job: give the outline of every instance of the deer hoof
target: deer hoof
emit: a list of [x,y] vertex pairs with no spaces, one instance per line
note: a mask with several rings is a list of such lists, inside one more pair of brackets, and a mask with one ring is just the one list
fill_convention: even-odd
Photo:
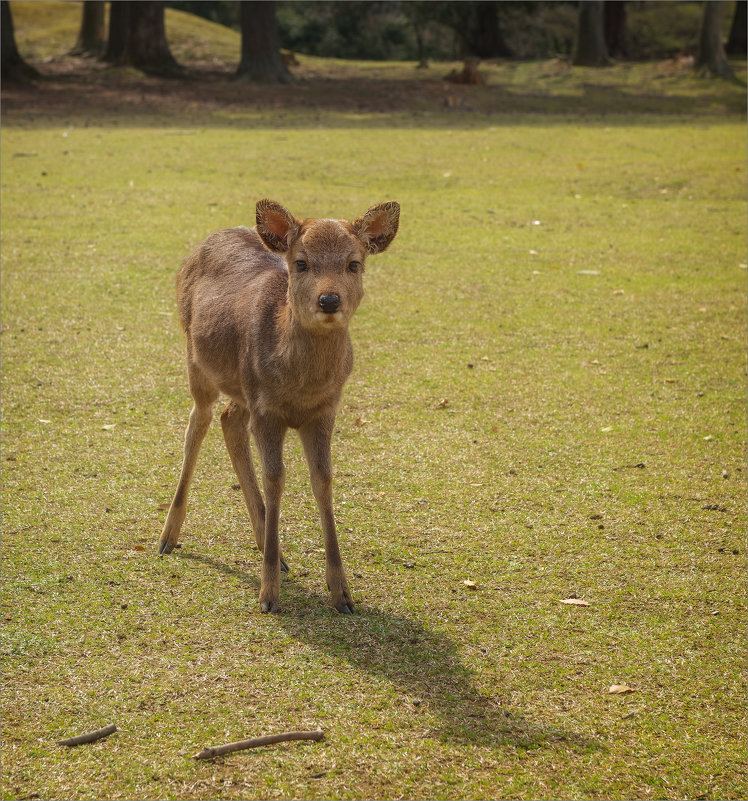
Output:
[[161,555],[165,555],[171,553],[174,547],[168,540],[164,540],[159,543],[158,553]]
[[278,613],[278,601],[269,602],[264,600],[260,604],[262,613]]
[[337,611],[342,614],[354,614],[354,608],[351,602],[345,603],[341,603],[334,605]]
[[280,558],[280,568],[282,572],[287,573],[289,572],[289,567],[285,560],[282,558]]

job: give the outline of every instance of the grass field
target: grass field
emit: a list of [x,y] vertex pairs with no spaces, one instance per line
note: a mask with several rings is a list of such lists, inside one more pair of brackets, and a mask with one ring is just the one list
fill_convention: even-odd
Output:
[[[668,76],[672,113],[622,113],[631,69],[617,68],[599,79],[613,88],[609,113],[584,113],[583,98],[569,115],[500,112],[490,86],[464,97],[479,110],[375,111],[199,105],[162,109],[128,103],[120,114],[44,105],[58,84],[9,96],[2,124],[2,798],[14,798],[731,798],[746,796],[746,126],[738,88],[712,84],[716,105],[687,75]],[[177,479],[189,403],[173,289],[178,263],[203,236],[223,226],[253,223],[255,201],[267,195],[300,215],[352,217],[382,199],[401,201],[401,230],[391,249],[367,266],[367,295],[352,325],[357,364],[345,392],[333,445],[340,541],[358,614],[343,618],[327,601],[321,536],[300,445],[289,436],[281,539],[292,570],[282,581],[280,615],[261,616],[257,602],[260,561],[217,423],[205,438],[180,551],[158,559],[155,546]],[[289,743],[200,763],[189,757],[205,745],[320,725],[326,732],[320,743]],[[55,741],[113,722],[120,731],[104,741],[68,751]],[[659,91],[653,67],[639,66],[635,96]],[[546,92],[554,97],[581,79],[570,71]],[[536,95],[531,65],[523,65],[522,98]],[[609,694],[613,684],[627,684],[634,692]],[[333,82],[337,65],[318,63]],[[590,606],[560,604],[574,595]]]

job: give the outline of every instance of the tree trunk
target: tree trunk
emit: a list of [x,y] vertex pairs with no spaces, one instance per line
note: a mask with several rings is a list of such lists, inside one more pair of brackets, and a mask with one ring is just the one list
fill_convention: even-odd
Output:
[[626,58],[628,54],[626,42],[626,5],[624,0],[604,0],[604,36],[606,48],[609,56],[618,59]]
[[502,37],[498,20],[498,8],[500,4],[494,1],[481,0],[475,3],[475,23],[472,46],[473,54],[481,58],[508,58],[513,54]]
[[130,11],[131,3],[127,0],[121,0],[110,3],[109,31],[106,51],[103,56],[103,60],[118,65],[126,64],[129,32],[130,28]]
[[578,17],[572,64],[579,66],[605,66],[610,64],[605,42],[603,22],[604,18],[602,0],[582,0],[579,5]]
[[733,73],[728,64],[723,41],[723,22],[726,3],[722,0],[706,0],[704,3],[699,36],[699,46],[695,66],[697,74],[704,77],[710,77],[733,78]]
[[725,49],[727,54],[738,56],[746,56],[747,52],[747,35],[748,19],[747,15],[748,3],[744,0],[738,0],[735,5],[735,9],[729,37]]
[[149,74],[179,77],[183,71],[171,54],[166,37],[164,21],[164,3],[159,0],[151,2],[143,0],[119,0],[111,3],[109,39],[105,59],[119,65],[131,65]]
[[422,28],[420,27],[418,23],[414,23],[414,30],[416,39],[418,63],[417,68],[420,69],[424,69],[428,68],[428,61],[425,54],[425,46]]
[[156,0],[133,0],[131,4],[129,46],[130,64],[146,72],[164,75],[174,75],[181,74],[181,69],[171,54],[166,37],[164,18],[164,3]]
[[101,0],[85,0],[82,4],[82,20],[76,44],[71,51],[71,55],[98,57],[103,54],[106,46],[105,27],[105,2]]
[[418,62],[417,68],[422,69],[428,68],[428,61],[426,55],[424,32],[428,19],[424,14],[424,9],[422,5],[417,3],[404,3],[403,10],[412,25],[416,41]]
[[236,73],[237,79],[255,81],[265,83],[290,83],[294,78],[286,68],[281,56],[277,28],[275,2],[271,0],[241,0],[240,5],[241,44],[241,60]]
[[29,82],[40,77],[39,72],[22,59],[18,51],[15,39],[12,16],[8,0],[1,0],[0,5],[0,48],[1,76],[3,80],[22,82]]

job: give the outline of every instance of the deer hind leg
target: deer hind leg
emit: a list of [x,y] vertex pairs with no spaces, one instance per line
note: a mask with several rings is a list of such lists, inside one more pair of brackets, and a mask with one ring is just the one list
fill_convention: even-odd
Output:
[[159,542],[159,554],[169,554],[177,543],[186,512],[187,496],[200,448],[212,418],[213,408],[218,396],[218,390],[212,386],[193,363],[188,362],[189,383],[194,402],[185,436],[184,449],[184,456],[181,473],[176,492],[168,513]]
[[[252,458],[249,434],[250,413],[247,408],[231,400],[220,417],[226,446],[241,487],[252,525],[257,546],[260,552],[264,553],[266,510],[257,480]],[[280,553],[280,567],[283,572],[288,572],[288,565]]]
[[314,422],[299,430],[310,471],[311,484],[319,510],[324,538],[326,562],[326,581],[335,607],[341,614],[350,614],[355,612],[341,558],[337,537],[332,498],[331,436],[334,424],[334,418]]
[[285,481],[285,470],[282,457],[283,443],[286,431],[285,427],[268,420],[252,420],[252,429],[262,462],[263,484],[266,508],[262,574],[259,599],[262,612],[278,612],[280,585],[281,555],[279,544],[279,525],[280,503]]

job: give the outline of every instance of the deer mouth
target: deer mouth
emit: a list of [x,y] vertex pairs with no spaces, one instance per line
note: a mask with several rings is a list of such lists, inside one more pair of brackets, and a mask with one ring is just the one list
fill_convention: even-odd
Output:
[[330,311],[323,311],[315,315],[324,325],[332,325],[338,323],[343,323],[345,320],[345,315],[341,309]]
[[345,328],[347,324],[347,318],[342,309],[327,311],[317,308],[312,312],[312,327],[319,331],[330,331]]

